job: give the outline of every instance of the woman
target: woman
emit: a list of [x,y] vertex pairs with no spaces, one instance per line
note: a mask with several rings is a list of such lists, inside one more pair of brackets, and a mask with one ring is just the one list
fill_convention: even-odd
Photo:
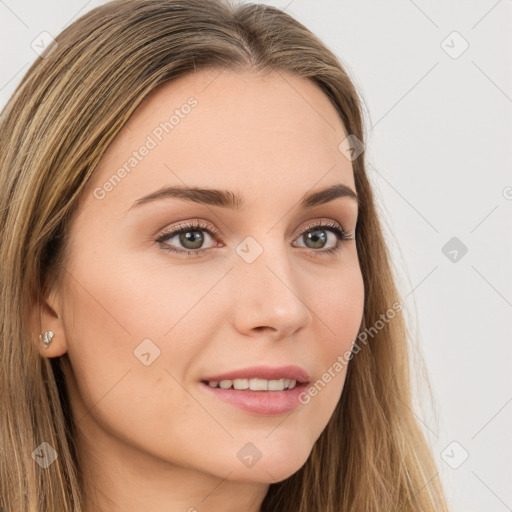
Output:
[[218,0],[122,0],[96,8],[65,29],[26,74],[0,117],[1,259],[2,326],[1,505],[5,511],[247,511],[300,512],[448,510],[429,448],[411,411],[406,330],[383,235],[365,171],[362,117],[358,95],[338,59],[305,27],[276,8],[260,5],[234,5]]

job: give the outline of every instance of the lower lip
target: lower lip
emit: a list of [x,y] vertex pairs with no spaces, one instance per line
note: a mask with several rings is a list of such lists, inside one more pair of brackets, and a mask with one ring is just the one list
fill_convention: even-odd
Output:
[[201,381],[200,386],[217,398],[225,402],[233,405],[243,410],[260,415],[277,415],[285,413],[292,410],[302,404],[299,400],[299,396],[306,388],[308,384],[302,383],[297,383],[294,389],[278,391],[262,391],[242,390],[214,388],[202,382]]

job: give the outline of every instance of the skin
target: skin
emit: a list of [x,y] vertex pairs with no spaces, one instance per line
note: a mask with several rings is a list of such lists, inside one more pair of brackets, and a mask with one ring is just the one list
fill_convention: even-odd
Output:
[[[325,246],[307,245],[305,225],[315,220],[334,221],[353,234],[357,220],[357,202],[346,197],[304,210],[297,206],[302,195],[341,182],[355,191],[352,164],[337,148],[347,134],[337,113],[327,97],[313,82],[287,74],[207,70],[184,76],[162,86],[142,103],[107,150],[89,182],[74,215],[64,282],[52,290],[43,306],[42,327],[56,333],[49,349],[39,348],[45,357],[63,356],[65,375],[78,434],[77,441],[88,482],[86,511],[259,511],[270,483],[284,480],[302,467],[339,401],[345,380],[346,367],[308,403],[282,415],[266,416],[249,413],[209,397],[200,387],[201,377],[256,365],[300,365],[316,381],[343,353],[352,348],[363,315],[364,289],[355,240],[340,241],[327,229]],[[171,198],[163,199],[129,210],[134,201],[168,184],[234,190],[244,197],[246,210],[238,211]],[[93,195],[165,119],[193,95],[199,104],[118,184],[100,200]],[[219,236],[200,231],[206,251],[198,257],[167,252],[156,240],[163,230],[198,220],[219,232]],[[264,251],[249,265],[234,249],[248,236],[252,236]],[[151,339],[161,354],[147,367],[133,353],[144,339]],[[241,463],[236,453],[250,441],[263,454],[252,468]],[[166,243],[182,250],[191,249],[176,236],[167,238]],[[321,256],[320,251],[340,244],[340,253]]]

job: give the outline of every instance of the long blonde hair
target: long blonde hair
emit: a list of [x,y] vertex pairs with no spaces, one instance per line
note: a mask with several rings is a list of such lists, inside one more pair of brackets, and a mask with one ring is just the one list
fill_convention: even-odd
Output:
[[[0,242],[1,343],[0,348],[0,505],[4,511],[83,511],[82,474],[74,439],[75,432],[59,358],[41,358],[34,341],[38,334],[28,323],[33,304],[41,304],[50,284],[60,280],[64,274],[69,221],[81,192],[103,154],[138,105],[160,84],[199,68],[290,72],[313,81],[325,92],[341,117],[347,132],[364,141],[361,103],[352,82],[336,56],[304,26],[277,8],[256,4],[238,5],[219,0],[117,0],[95,8],[69,26],[56,39],[56,43],[30,67],[0,116],[0,220],[3,233]],[[374,326],[393,304],[401,304],[369,181],[365,172],[364,151],[353,163],[356,190],[360,200],[356,242],[365,289],[364,314],[360,332],[373,332],[349,362],[343,394],[326,428],[318,438],[306,463],[288,479],[271,485],[262,505],[264,512],[339,512],[343,511],[440,512],[447,510],[439,477],[427,443],[412,411],[406,322],[400,309],[377,330]],[[40,443],[47,442],[59,453],[56,462],[43,471],[30,456]]]

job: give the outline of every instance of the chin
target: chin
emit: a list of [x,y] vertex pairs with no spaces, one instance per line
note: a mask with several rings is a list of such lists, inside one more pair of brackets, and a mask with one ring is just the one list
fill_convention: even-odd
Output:
[[[274,464],[263,464],[261,461],[252,468],[239,468],[231,473],[228,478],[229,480],[243,482],[263,483],[270,484],[277,483],[287,479],[294,474],[301,468],[303,464],[298,466],[294,465],[286,464],[281,465],[278,469]],[[217,475],[224,478],[227,475]]]
[[261,452],[261,457],[252,461],[249,459],[245,464],[241,455],[242,461],[231,468],[232,472],[228,479],[248,482],[275,483],[285,480],[298,471],[306,462],[311,451],[297,451],[297,446],[290,445],[290,448],[285,450],[269,450],[267,455]]

